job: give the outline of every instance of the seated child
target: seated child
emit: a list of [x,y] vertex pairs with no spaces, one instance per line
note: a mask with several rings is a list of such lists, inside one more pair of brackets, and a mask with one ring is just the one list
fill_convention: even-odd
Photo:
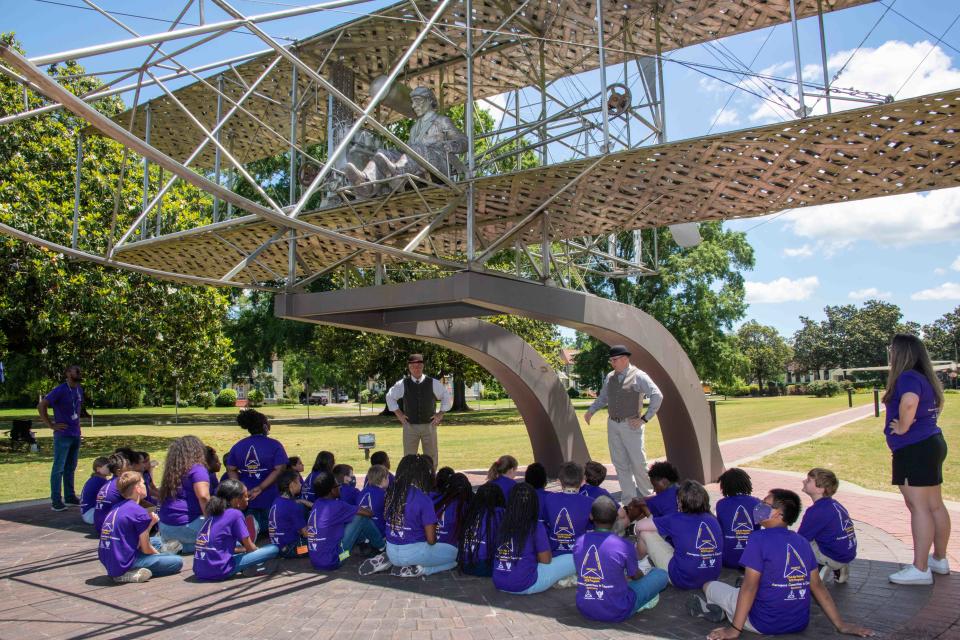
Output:
[[128,469],[129,463],[127,458],[122,453],[114,453],[109,456],[107,466],[112,476],[98,491],[95,504],[93,522],[95,533],[100,536],[104,520],[114,505],[123,499],[116,486],[119,476]]
[[560,466],[558,474],[562,492],[550,492],[545,495],[540,508],[540,518],[546,527],[552,554],[558,556],[572,553],[577,538],[582,535],[591,527],[590,516],[593,499],[580,493],[584,475],[583,469],[578,463],[567,462]]
[[724,538],[723,553],[723,566],[736,569],[740,568],[740,559],[750,534],[755,530],[759,530],[760,525],[752,520],[753,508],[762,501],[752,495],[752,482],[750,477],[743,469],[731,468],[721,474],[718,480],[723,497],[716,503],[716,515],[722,529]]
[[372,512],[364,508],[349,504],[340,499],[342,485],[338,484],[333,473],[321,471],[315,474],[313,492],[315,497],[313,507],[307,520],[306,530],[308,551],[311,563],[316,569],[331,570],[339,568],[358,541],[369,540],[371,545],[379,551],[384,549],[384,539],[371,520]]
[[668,584],[667,572],[654,568],[646,576],[639,570],[636,549],[629,541],[613,533],[614,524],[618,518],[618,506],[609,496],[599,496],[592,504],[590,516],[594,529],[577,538],[573,554],[574,565],[577,569],[577,609],[588,619],[606,622],[622,622],[640,610],[651,609],[657,605],[660,593]]
[[488,471],[487,481],[492,482],[501,488],[506,499],[509,495],[512,488],[516,483],[513,477],[518,467],[518,462],[513,456],[505,455],[499,458],[493,463]]
[[569,553],[555,558],[551,552],[546,528],[537,515],[540,510],[539,500],[535,488],[524,482],[516,484],[509,496],[504,514],[500,523],[493,561],[493,582],[496,588],[502,591],[515,594],[533,594],[545,591],[558,582],[575,574],[573,555]]
[[[238,480],[227,478],[220,482],[216,493],[207,503],[204,523],[196,536],[193,569],[195,575],[199,580],[218,581],[226,579],[238,573],[248,576],[261,575],[272,572],[275,564],[268,562],[279,555],[279,547],[271,544],[258,548],[251,538],[249,525],[242,512],[248,507],[248,492],[246,486]],[[239,545],[243,548],[243,552],[234,552]]]
[[305,468],[303,463],[301,457],[297,456],[292,456],[288,458],[287,469],[293,470],[298,474],[301,485],[303,484],[304,480],[302,474]]
[[473,497],[473,489],[467,476],[461,473],[454,473],[447,482],[445,490],[434,502],[435,511],[438,518],[437,529],[437,537],[438,543],[448,544],[456,547],[460,538],[461,528],[465,512],[470,501]]
[[446,466],[441,468],[436,472],[435,481],[435,489],[429,493],[430,498],[435,501],[445,492],[451,478],[456,472],[452,467]]
[[547,493],[546,487],[548,478],[545,467],[540,462],[533,462],[525,468],[524,481],[534,487],[538,494],[541,504],[543,503],[544,497]]
[[148,492],[147,500],[155,504],[159,504],[159,490],[154,481],[153,474],[153,470],[158,466],[158,462],[151,460],[149,453],[144,451],[135,452],[139,459],[139,466],[144,479]]
[[[642,519],[636,523],[635,529],[639,534],[637,545],[638,554],[642,557],[648,554],[654,566],[668,571],[670,581],[675,587],[683,589],[698,589],[707,582],[718,578],[722,568],[722,530],[718,521],[710,512],[710,499],[706,490],[699,482],[688,480],[680,484],[677,491],[680,507],[678,512],[663,516]],[[673,545],[664,539],[669,536]]]
[[389,473],[387,469],[380,465],[372,465],[366,474],[364,487],[358,497],[358,506],[372,512],[371,519],[381,535],[385,537],[386,529],[384,514],[385,497],[389,482],[388,477]]
[[598,497],[602,496],[611,497],[608,491],[600,486],[606,477],[607,473],[606,466],[598,462],[590,461],[584,465],[584,472],[585,484],[580,488],[580,493],[594,500]]
[[206,447],[196,436],[186,435],[174,440],[168,448],[160,490],[159,528],[161,536],[166,540],[177,540],[182,543],[185,554],[193,553],[193,546],[199,530],[202,526],[205,507],[210,498],[209,485],[209,472],[206,466]]
[[219,480],[217,474],[222,470],[222,463],[215,449],[208,445],[205,447],[206,453],[205,457],[206,465],[209,471],[209,489],[210,495],[214,495],[219,484]]
[[309,504],[308,508],[312,507],[312,503],[314,499],[312,487],[317,474],[324,471],[331,474],[336,464],[334,453],[327,451],[320,451],[317,456],[313,465],[311,472],[304,480],[301,491],[301,499]]
[[133,471],[124,471],[117,480],[116,487],[122,498],[109,512],[103,522],[98,550],[99,560],[116,583],[142,583],[153,577],[161,577],[178,573],[182,567],[182,560],[177,554],[182,546],[177,542],[162,544],[161,538],[151,538],[148,533],[157,520],[157,515],[148,512],[138,503],[146,497],[147,491],[141,473]]
[[706,602],[694,595],[689,598],[688,609],[691,615],[704,617],[714,622],[721,622],[726,615],[732,626],[714,629],[707,637],[716,640],[740,637],[742,630],[772,635],[802,632],[808,625],[810,612],[810,595],[817,600],[826,616],[840,633],[865,637],[873,635],[873,631],[843,621],[829,592],[823,584],[815,567],[817,561],[807,540],[789,529],[800,513],[800,499],[793,491],[774,488],[754,510],[753,520],[764,528],[751,534],[741,558],[745,571],[742,587],[738,589],[714,580],[704,585]]
[[810,470],[802,486],[803,490],[813,501],[813,505],[805,510],[798,533],[809,541],[819,566],[825,567],[820,579],[825,577],[827,569],[832,570],[836,583],[846,583],[849,575],[849,564],[855,559],[857,552],[857,540],[854,525],[846,509],[833,498],[839,484],[837,477],[832,471],[822,468],[815,468]]
[[677,483],[679,479],[679,472],[673,464],[663,461],[651,464],[648,473],[655,494],[644,499],[651,513],[655,517],[663,516],[677,512]]
[[337,482],[340,486],[340,495],[339,500],[353,506],[357,506],[360,491],[356,487],[356,479],[354,475],[352,466],[345,464],[339,464],[333,467],[333,474]]
[[271,544],[276,545],[279,549],[279,557],[288,558],[301,557],[307,555],[306,540],[306,516],[302,505],[296,501],[301,489],[299,474],[295,469],[287,469],[280,474],[277,479],[277,484],[280,494],[275,500],[270,509],[268,519],[268,530]]
[[490,577],[492,573],[492,558],[496,543],[499,525],[504,513],[505,501],[500,488],[490,482],[478,487],[463,516],[462,536],[458,542],[458,565],[462,573],[482,577]]
[[388,488],[393,486],[395,479],[394,474],[390,473],[391,465],[389,456],[386,451],[378,451],[371,454],[370,461],[371,466],[376,465],[384,466],[388,473]]
[[94,523],[94,518],[97,494],[102,487],[109,481],[110,473],[108,466],[108,458],[102,456],[97,458],[93,462],[93,472],[82,488],[80,499],[80,504],[81,516],[84,523],[91,525]]

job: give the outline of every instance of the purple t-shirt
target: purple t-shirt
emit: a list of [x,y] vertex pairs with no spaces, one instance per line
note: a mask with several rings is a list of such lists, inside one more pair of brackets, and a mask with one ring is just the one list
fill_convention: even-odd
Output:
[[437,542],[457,546],[459,541],[456,536],[457,530],[458,508],[460,504],[460,500],[454,500],[444,508],[443,512],[439,515],[437,525]]
[[812,542],[816,541],[821,553],[839,563],[848,563],[855,559],[857,551],[857,540],[854,525],[846,509],[838,502],[831,497],[822,497],[816,501],[805,512],[798,530],[799,535]]
[[303,507],[296,500],[280,495],[274,502],[270,509],[268,516],[268,531],[271,543],[278,546],[283,547],[299,541],[301,530],[306,527],[306,518]]
[[113,477],[101,486],[97,494],[96,499],[94,517],[94,527],[96,534],[100,533],[104,520],[114,505],[124,499],[116,488],[117,478]]
[[202,512],[194,487],[195,483],[209,483],[210,474],[207,468],[201,464],[195,464],[182,476],[181,483],[174,496],[166,498],[161,504],[159,511],[160,522],[166,525],[175,526],[182,526],[188,524],[201,516]]
[[373,514],[371,519],[382,535],[385,535],[385,522],[384,517],[385,495],[385,490],[377,486],[367,485],[359,494],[357,502],[358,507],[370,510]]
[[403,513],[399,514],[392,514],[387,518],[386,537],[387,542],[397,545],[403,545],[426,541],[424,527],[437,523],[437,519],[434,509],[433,503],[428,496],[415,487],[411,487],[408,492]]
[[700,589],[706,582],[718,579],[722,568],[722,532],[719,522],[711,513],[694,514],[680,512],[653,519],[660,536],[671,538],[674,549],[674,554],[668,565],[668,572],[671,583],[676,587],[682,589]]
[[[487,541],[488,536],[487,527],[487,518],[483,517],[473,526],[464,532],[464,548],[475,555],[475,562],[483,562],[491,558],[491,550],[488,546]],[[490,529],[489,536],[492,546],[496,540],[499,524],[502,519],[504,508],[496,507],[490,519]]]
[[722,529],[724,538],[722,562],[724,567],[733,568],[739,568],[741,556],[746,545],[746,541],[753,532],[760,529],[760,525],[753,522],[752,515],[754,506],[762,501],[752,495],[736,495],[720,499],[716,505],[716,515]]
[[82,514],[91,509],[95,508],[96,504],[97,495],[100,489],[108,482],[108,478],[95,474],[86,481],[81,492],[80,501],[80,509]]
[[529,588],[536,582],[538,574],[538,563],[537,554],[546,551],[550,551],[550,543],[547,537],[547,532],[542,523],[538,521],[528,536],[522,551],[517,550],[513,540],[509,540],[498,545],[493,560],[493,569],[492,576],[495,587],[500,590],[515,593],[522,592]]
[[212,497],[215,494],[216,490],[219,485],[220,481],[214,472],[210,471],[208,472],[209,478],[209,492]]
[[660,493],[646,497],[645,502],[653,517],[660,517],[672,514],[678,512],[677,501],[677,493],[678,489],[677,485],[672,485]]
[[233,568],[233,557],[235,550],[242,540],[250,535],[242,512],[233,508],[228,508],[219,516],[208,517],[198,532],[195,547],[193,570],[196,577],[201,580],[221,580],[230,576]]
[[593,499],[580,494],[560,493],[553,492],[546,495],[541,506],[541,514],[540,518],[546,527],[553,555],[563,555],[572,553],[577,538],[592,528],[590,517]]
[[497,479],[490,481],[500,487],[503,493],[505,500],[509,498],[510,492],[516,484],[515,480],[504,476],[497,477]]
[[577,589],[576,602],[578,610],[588,619],[612,622],[624,622],[632,613],[636,603],[636,594],[628,586],[626,575],[635,576],[638,569],[636,549],[632,544],[609,531],[591,531],[578,538],[574,550],[574,565],[577,571]]
[[599,497],[604,496],[612,498],[609,492],[605,489],[601,487],[588,484],[584,484],[580,490],[580,495],[586,496],[593,500]]
[[340,485],[340,500],[345,503],[353,506],[357,506],[360,492],[357,488],[348,484]]
[[350,523],[356,515],[358,510],[357,506],[350,505],[339,500],[319,498],[315,501],[307,522],[307,537],[309,557],[314,568],[329,570],[338,568],[341,564],[340,555],[342,550],[341,543],[346,525]]
[[[907,370],[900,374],[896,382],[892,399],[886,406],[885,432],[888,447],[893,451],[924,440],[941,432],[937,424],[937,420],[940,410],[936,405],[936,398],[934,391],[926,377],[922,374],[914,370]],[[891,420],[899,418],[899,408],[901,397],[907,393],[914,393],[920,397],[915,416],[915,421],[907,433],[901,436],[895,435],[889,427]]]
[[109,576],[114,577],[120,576],[130,570],[136,558],[140,535],[150,527],[152,520],[150,514],[138,504],[130,500],[122,500],[112,508],[104,520],[101,528],[98,555],[100,561],[105,567]]
[[[281,443],[264,435],[253,435],[241,440],[232,447],[225,458],[225,464],[238,468],[240,479],[249,491],[260,485],[273,471],[275,467],[287,464],[288,457]],[[279,495],[279,491],[275,483],[249,502],[249,508],[256,509],[268,509]]]
[[309,502],[313,502],[315,499],[315,495],[313,491],[313,481],[317,474],[317,472],[310,472],[302,483],[300,495],[300,498]]
[[810,572],[817,569],[816,560],[808,541],[798,534],[784,527],[775,527],[754,532],[749,538],[741,559],[743,566],[760,572],[761,576],[757,594],[748,616],[750,621],[759,632],[765,634],[782,634],[800,632],[808,626],[811,596],[810,591]]
[[[387,489],[393,486],[395,481],[395,475],[388,471],[388,485]],[[368,485],[368,481],[365,476],[363,488],[365,489]]]
[[67,425],[65,429],[59,430],[54,430],[54,437],[69,436],[79,437],[81,434],[79,417],[82,409],[83,397],[83,391],[81,386],[71,387],[65,382],[52,390],[45,398],[53,410],[53,422]]

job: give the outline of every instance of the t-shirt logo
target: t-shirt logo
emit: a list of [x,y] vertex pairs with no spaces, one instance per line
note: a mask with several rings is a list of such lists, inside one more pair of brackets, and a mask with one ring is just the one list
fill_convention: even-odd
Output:
[[99,510],[103,510],[105,503],[107,494],[112,480],[104,484],[98,492],[96,498],[96,508]]
[[277,520],[277,506],[275,504],[271,506],[268,516],[268,534],[273,544],[279,544],[277,532],[278,527]]
[[832,503],[839,516],[841,529],[844,533],[848,541],[848,548],[854,548],[856,544],[856,539],[855,528],[852,521],[849,516],[848,512],[839,503]]
[[696,548],[699,552],[701,556],[701,561],[699,568],[713,567],[716,563],[716,558],[709,556],[714,556],[718,553],[719,546],[713,533],[704,521],[699,524],[696,542]]
[[110,512],[105,520],[104,520],[101,531],[101,541],[105,548],[109,548],[115,527],[115,523],[117,515],[117,509]]
[[209,546],[212,526],[215,518],[208,518],[205,523],[201,528],[197,535],[195,546],[196,552],[195,556],[201,559],[205,559],[206,552],[205,548]]
[[245,457],[244,468],[247,473],[254,476],[255,478],[259,479],[262,471],[261,465],[255,447],[251,445]]
[[309,549],[315,551],[317,547],[317,538],[318,532],[316,524],[316,511],[312,510],[309,517],[306,529]]
[[754,529],[754,525],[751,516],[743,505],[739,505],[736,510],[731,525],[731,530],[737,540],[736,549],[744,549],[744,543]]
[[556,517],[553,529],[553,534],[557,541],[559,550],[572,550],[576,536],[573,523],[567,508],[562,508]]
[[373,509],[372,500],[372,496],[370,493],[366,493],[361,499],[360,502],[359,507],[369,509],[372,513]]
[[498,563],[497,569],[503,571],[511,571],[513,563],[515,559],[513,541],[512,539],[499,545],[496,555]]

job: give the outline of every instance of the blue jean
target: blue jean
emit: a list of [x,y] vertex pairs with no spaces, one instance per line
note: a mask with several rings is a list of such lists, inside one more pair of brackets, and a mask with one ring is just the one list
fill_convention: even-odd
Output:
[[159,521],[159,532],[164,541],[177,540],[183,545],[182,553],[189,554],[194,553],[197,534],[205,521],[204,517],[201,516],[185,525],[170,525]]
[[438,543],[431,545],[426,542],[420,542],[401,545],[397,545],[387,542],[386,549],[388,558],[393,565],[400,566],[418,565],[423,567],[425,576],[455,568],[457,564],[457,548],[451,545],[443,543]]
[[667,572],[661,569],[655,568],[639,580],[628,580],[628,587],[636,594],[636,602],[631,615],[638,612],[642,607],[658,594],[665,589],[669,581]]
[[[51,502],[55,505],[61,505],[64,499],[77,500],[74,485],[74,478],[78,462],[80,443],[80,436],[62,436],[54,435],[54,455],[50,479],[51,487]],[[63,496],[61,492],[61,484],[63,489]]]
[[345,527],[343,538],[341,540],[342,548],[347,551],[350,551],[358,541],[368,540],[370,545],[377,549],[383,549],[385,544],[384,537],[373,522],[371,518],[358,515]]
[[152,545],[158,552],[157,554],[145,554],[141,551],[137,550],[132,569],[144,568],[149,569],[154,577],[161,577],[175,574],[181,572],[183,561],[178,555],[159,552],[162,545],[162,540],[157,537],[152,537],[150,541]]
[[550,588],[558,581],[575,573],[575,568],[572,554],[565,554],[565,555],[553,557],[549,564],[537,563],[537,579],[535,583],[527,589],[518,593],[524,595],[534,594],[542,592]]
[[276,557],[279,555],[279,548],[275,545],[269,544],[259,548],[255,551],[243,553],[238,553],[233,555],[233,567],[228,577],[236,574],[249,567],[257,565]]

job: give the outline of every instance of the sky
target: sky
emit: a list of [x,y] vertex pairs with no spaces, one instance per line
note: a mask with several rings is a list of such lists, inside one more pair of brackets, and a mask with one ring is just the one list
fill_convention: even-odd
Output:
[[[823,307],[879,299],[898,304],[907,320],[925,324],[960,306],[960,192],[959,188],[778,212],[770,216],[727,222],[728,227],[745,232],[756,254],[756,267],[746,274],[749,307],[746,318],[772,325],[789,338],[800,326],[799,316],[823,319]],[[884,0],[824,16],[829,75],[842,71],[832,85],[903,98],[960,87],[960,4],[954,0]],[[769,81],[779,100],[763,100],[745,91],[758,89],[754,81],[690,65],[719,65],[718,56],[735,57],[753,70],[776,78],[795,79],[793,44],[789,24],[727,38],[710,46],[698,45],[667,54],[664,66],[668,141],[793,119],[787,107],[796,106],[795,91],[783,82]],[[76,0],[0,0],[3,22],[0,31],[14,30],[30,57],[97,44],[130,36]],[[144,0],[101,0],[97,4],[141,34],[163,31],[183,2]],[[368,2],[302,17],[265,23],[263,29],[286,43],[358,17],[388,3]],[[253,34],[236,32],[182,55],[183,62],[196,65],[266,48]],[[799,21],[803,77],[807,81],[821,81],[818,21],[814,18]],[[235,7],[249,16],[307,4],[305,0],[231,0]],[[141,51],[82,60],[90,70],[143,61]],[[569,100],[588,87],[599,85],[596,72],[557,85],[556,91]],[[209,0],[203,3],[207,22],[224,19]],[[825,112],[824,100],[807,99],[814,115]],[[183,21],[198,22],[196,1]],[[834,109],[854,108],[862,104],[834,101]],[[618,70],[610,68],[608,82],[623,81]],[[521,104],[534,100],[525,93]]]

